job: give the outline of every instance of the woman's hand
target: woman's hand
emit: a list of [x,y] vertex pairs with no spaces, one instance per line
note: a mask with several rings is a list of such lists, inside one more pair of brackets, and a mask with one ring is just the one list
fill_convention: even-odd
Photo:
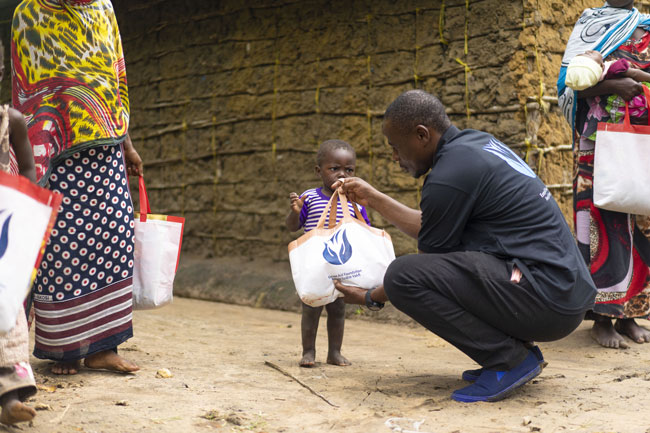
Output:
[[641,94],[643,91],[642,84],[629,77],[619,78],[621,79],[611,80],[614,87],[613,93],[619,96],[626,101],[630,101],[632,99],[637,95]]
[[134,176],[143,176],[143,163],[138,153],[135,149],[129,136],[127,132],[127,136],[124,142],[124,151],[128,174]]
[[643,92],[642,85],[633,79],[628,77],[611,79],[602,81],[588,89],[578,92],[578,97],[581,98],[592,97],[604,95],[616,94],[626,101],[630,100]]

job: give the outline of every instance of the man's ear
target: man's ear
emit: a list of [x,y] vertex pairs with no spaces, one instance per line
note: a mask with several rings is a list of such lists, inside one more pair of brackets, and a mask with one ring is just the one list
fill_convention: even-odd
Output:
[[416,128],[416,134],[419,140],[426,143],[430,140],[431,136],[431,132],[430,132],[429,128],[423,125],[417,125]]
[[315,166],[314,170],[316,175],[319,176],[320,176],[321,169],[319,165],[315,165]]

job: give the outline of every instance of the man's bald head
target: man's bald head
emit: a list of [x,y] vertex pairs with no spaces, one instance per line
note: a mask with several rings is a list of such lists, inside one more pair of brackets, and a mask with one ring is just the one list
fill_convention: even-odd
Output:
[[441,135],[452,125],[440,100],[434,96],[422,90],[410,90],[403,93],[394,100],[386,110],[384,117],[384,121],[389,121],[393,127],[405,133],[411,133],[417,125],[423,125],[432,128]]

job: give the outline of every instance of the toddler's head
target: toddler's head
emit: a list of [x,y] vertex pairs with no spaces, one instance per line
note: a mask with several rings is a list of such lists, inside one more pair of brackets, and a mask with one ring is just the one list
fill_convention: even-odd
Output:
[[331,185],[341,178],[354,177],[356,168],[356,153],[350,144],[344,141],[335,139],[323,141],[318,150],[315,171],[318,176],[323,180],[323,189],[327,192],[332,193]]
[[593,86],[598,83],[603,74],[604,63],[601,53],[593,50],[589,50],[582,54],[576,56],[572,59],[567,68],[566,78],[565,82],[567,86],[575,90],[583,90]]

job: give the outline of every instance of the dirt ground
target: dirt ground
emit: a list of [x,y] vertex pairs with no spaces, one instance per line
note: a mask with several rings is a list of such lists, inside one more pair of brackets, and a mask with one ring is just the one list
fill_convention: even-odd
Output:
[[[19,428],[0,427],[0,432],[66,433],[75,432],[336,432],[364,433],[419,432],[650,432],[649,408],[650,404],[650,345],[634,345],[628,350],[607,350],[596,347],[590,339],[587,322],[565,340],[540,345],[549,363],[543,374],[504,402],[463,404],[452,401],[449,396],[454,389],[464,386],[459,376],[463,369],[475,367],[471,361],[451,346],[421,328],[353,320],[347,320],[343,352],[354,364],[349,367],[335,367],[322,363],[326,354],[325,331],[318,338],[317,368],[299,369],[299,314],[176,298],[173,304],[157,311],[135,312],[135,337],[123,346],[122,353],[142,367],[134,376],[84,370],[75,377],[56,377],[48,373],[49,362],[32,359],[40,391],[29,403],[40,409],[32,425]],[[266,361],[277,365],[324,397],[318,397],[293,379],[266,365]],[[170,378],[157,377],[157,371],[167,368],[172,374]]]

